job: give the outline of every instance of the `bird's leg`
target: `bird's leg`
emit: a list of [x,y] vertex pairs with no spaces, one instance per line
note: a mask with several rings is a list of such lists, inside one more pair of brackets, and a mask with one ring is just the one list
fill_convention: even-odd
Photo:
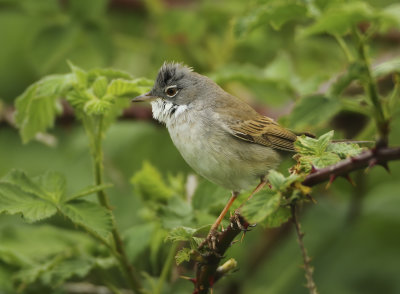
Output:
[[210,248],[214,250],[216,247],[216,237],[218,228],[221,223],[223,219],[238,196],[240,192],[237,192],[233,191],[231,197],[220,214],[217,219],[211,227],[210,231],[206,239],[199,245],[199,249],[201,249],[206,243],[208,244]]

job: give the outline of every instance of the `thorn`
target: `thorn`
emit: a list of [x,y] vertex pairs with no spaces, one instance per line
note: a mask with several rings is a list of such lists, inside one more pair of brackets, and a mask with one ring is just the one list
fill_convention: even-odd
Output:
[[318,170],[319,169],[315,168],[315,166],[311,164],[311,173],[310,171],[311,174],[317,172]]
[[210,276],[209,279],[209,284],[212,292],[212,288],[214,284],[214,276]]
[[336,178],[336,175],[335,174],[331,174],[329,178],[329,181],[326,186],[325,189],[328,190]]
[[272,185],[268,182],[267,184],[270,189],[272,189]]
[[246,233],[246,231],[243,231],[243,232],[240,242],[242,243]]
[[230,246],[231,246],[237,243],[238,242],[240,241],[237,240],[235,240],[231,242]]
[[354,187],[356,187],[356,184],[348,174],[344,176],[343,177]]
[[380,165],[390,174],[391,174],[391,171],[390,170],[387,162],[384,162],[379,164]]

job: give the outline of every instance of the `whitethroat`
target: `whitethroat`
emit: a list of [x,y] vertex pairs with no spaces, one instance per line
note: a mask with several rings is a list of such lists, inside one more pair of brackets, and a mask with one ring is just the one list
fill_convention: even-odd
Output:
[[222,220],[241,190],[256,186],[249,198],[265,186],[268,171],[277,167],[281,160],[281,151],[294,152],[294,142],[297,138],[296,134],[279,125],[272,119],[258,113],[246,103],[226,92],[208,77],[198,74],[188,67],[178,63],[164,63],[159,71],[153,88],[146,94],[136,97],[131,101],[136,102],[151,101],[153,117],[166,125],[173,142],[187,163],[199,174],[210,181],[232,191],[232,196],[210,230],[210,234],[215,233]]

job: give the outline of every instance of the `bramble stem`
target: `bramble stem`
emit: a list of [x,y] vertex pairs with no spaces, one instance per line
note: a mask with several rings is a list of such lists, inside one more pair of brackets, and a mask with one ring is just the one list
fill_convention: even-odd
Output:
[[369,97],[370,101],[374,107],[375,113],[375,121],[379,135],[379,139],[378,143],[383,146],[388,146],[388,135],[389,131],[388,126],[388,122],[385,117],[378,93],[376,82],[372,75],[371,66],[367,53],[366,45],[363,38],[361,34],[356,27],[354,30],[354,36],[357,43],[357,49],[359,60],[364,64],[365,68],[365,78],[362,80],[365,91]]
[[[112,234],[118,256],[116,256],[121,266],[121,268],[126,277],[131,289],[136,293],[144,293],[140,281],[139,276],[134,267],[130,263],[126,254],[124,245],[120,234],[117,228],[111,206],[110,207],[108,196],[104,190],[97,191],[98,202],[110,212],[112,217]],[[103,117],[99,116],[95,122],[90,120],[90,118],[84,120],[84,125],[90,141],[90,146],[94,169],[95,185],[104,185],[103,176],[103,156],[102,143],[103,121]]]
[[176,250],[177,250],[178,244],[179,243],[173,243],[168,253],[168,255],[162,269],[161,274],[159,278],[157,286],[154,292],[154,294],[161,294],[165,282],[172,267]]
[[308,255],[303,240],[304,234],[301,230],[301,226],[298,220],[297,215],[296,209],[296,205],[295,203],[291,205],[292,220],[295,226],[296,231],[297,235],[297,239],[301,252],[303,260],[306,280],[307,280],[307,284],[306,286],[309,290],[309,294],[318,294],[317,288],[315,283],[313,279],[313,268],[311,265],[311,259]]

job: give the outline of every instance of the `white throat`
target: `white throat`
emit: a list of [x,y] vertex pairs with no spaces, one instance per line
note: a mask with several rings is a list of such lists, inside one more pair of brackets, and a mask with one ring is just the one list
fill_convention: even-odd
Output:
[[166,124],[167,126],[172,123],[175,123],[177,119],[181,117],[186,111],[189,107],[186,105],[178,105],[171,102],[160,99],[151,102],[152,108],[153,118],[161,122]]

